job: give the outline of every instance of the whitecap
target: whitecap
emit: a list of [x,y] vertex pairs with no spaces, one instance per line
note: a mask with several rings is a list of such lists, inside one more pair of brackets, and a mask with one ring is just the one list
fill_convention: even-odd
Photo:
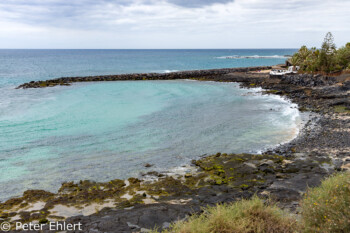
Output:
[[226,56],[214,57],[217,59],[284,59],[289,57],[291,56],[285,55],[274,55],[270,56],[266,55],[267,56],[261,55],[249,55],[245,56],[235,55],[229,55],[231,56]]

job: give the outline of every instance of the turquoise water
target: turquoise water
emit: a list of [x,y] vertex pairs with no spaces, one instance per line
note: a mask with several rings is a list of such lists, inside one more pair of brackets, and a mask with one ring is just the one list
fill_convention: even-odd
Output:
[[[61,182],[74,180],[89,179],[101,181],[138,175],[147,169],[142,166],[146,163],[156,164],[152,169],[162,171],[186,164],[204,154],[220,152],[232,153],[245,152],[256,152],[289,140],[296,135],[299,112],[287,101],[275,96],[261,95],[258,89],[240,89],[237,84],[189,81],[137,81],[98,83],[81,83],[66,87],[58,87],[38,89],[15,90],[14,87],[22,82],[63,76],[144,72],[165,72],[169,70],[178,70],[263,65],[283,62],[283,55],[292,53],[284,50],[226,51],[220,50],[196,51],[139,51],[80,50],[76,51],[30,50],[0,50],[0,186],[0,200],[19,195],[25,190],[31,188],[56,191]],[[226,59],[225,56],[250,56],[246,58],[237,57]],[[255,55],[268,56],[268,58],[250,58]]]

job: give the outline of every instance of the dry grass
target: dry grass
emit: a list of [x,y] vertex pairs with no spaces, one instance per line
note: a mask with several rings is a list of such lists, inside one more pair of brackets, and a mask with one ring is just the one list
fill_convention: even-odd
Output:
[[350,173],[344,172],[335,175],[323,181],[320,187],[309,189],[309,190],[305,198],[301,203],[303,224],[306,232],[330,232],[334,233],[341,232],[350,232]]
[[[174,224],[167,230],[162,232],[183,233],[294,233],[345,233],[350,232],[350,172],[342,172],[324,180],[320,186],[315,188],[309,189],[305,197],[301,202],[301,220],[297,222],[296,219],[291,217],[288,213],[284,212],[275,205],[266,205],[264,201],[255,196],[250,200],[244,200],[229,204],[215,206],[206,208],[203,214],[192,216],[185,221],[181,221]],[[157,232],[156,230],[151,232]]]
[[[277,207],[273,205],[265,205],[263,201],[257,197],[252,198],[254,199],[240,201],[227,205],[218,205],[214,207],[208,207],[203,214],[190,217],[187,221],[178,222],[174,224],[167,230],[162,232],[187,233],[267,233],[289,233],[296,232],[296,221],[287,214]],[[157,232],[155,229],[153,232]]]

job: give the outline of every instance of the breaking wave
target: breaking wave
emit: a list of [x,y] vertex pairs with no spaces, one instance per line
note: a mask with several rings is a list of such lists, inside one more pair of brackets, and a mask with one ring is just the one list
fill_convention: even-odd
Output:
[[218,59],[283,59],[291,57],[290,55],[286,55],[280,56],[282,55],[263,56],[258,55],[246,56],[234,55],[232,56],[225,56],[215,57]]
[[176,72],[179,70],[162,70],[161,73],[169,73]]

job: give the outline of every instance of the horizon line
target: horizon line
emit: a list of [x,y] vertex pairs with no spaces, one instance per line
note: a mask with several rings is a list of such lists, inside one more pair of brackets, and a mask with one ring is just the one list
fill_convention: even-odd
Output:
[[237,50],[242,49],[242,50],[251,49],[300,49],[298,48],[0,48],[0,50],[228,50],[233,49]]

